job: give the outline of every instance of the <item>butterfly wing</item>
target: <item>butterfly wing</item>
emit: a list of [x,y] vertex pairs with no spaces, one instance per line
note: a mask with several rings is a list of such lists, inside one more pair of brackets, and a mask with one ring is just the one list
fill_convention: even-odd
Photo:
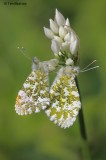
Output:
[[22,88],[19,92],[16,100],[15,109],[16,113],[20,115],[25,115],[30,114],[34,112],[36,113],[41,111],[41,110],[46,108],[49,104],[50,103],[49,94],[49,93],[48,76],[49,75],[42,71],[41,72],[38,68],[37,70],[33,71],[32,72],[28,77],[22,87]]
[[51,102],[50,107],[46,109],[46,113],[50,119],[52,121],[56,124],[62,128],[66,128],[72,126],[75,120],[76,120],[76,116],[78,115],[79,110],[81,107],[81,103],[79,97],[78,89],[77,89],[75,81],[75,77],[71,74],[67,74],[63,71],[64,69],[65,68],[61,69],[60,70],[50,90],[50,98]]

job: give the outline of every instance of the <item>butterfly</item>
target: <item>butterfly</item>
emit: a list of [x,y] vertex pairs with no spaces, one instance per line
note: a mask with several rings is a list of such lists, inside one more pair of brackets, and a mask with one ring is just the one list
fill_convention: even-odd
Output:
[[40,111],[45,109],[46,108],[50,105],[49,90],[49,84],[48,75],[48,71],[53,69],[53,67],[51,67],[51,64],[55,62],[56,64],[56,60],[54,59],[51,60],[47,62],[48,61],[43,62],[39,62],[39,60],[35,57],[33,60],[32,71],[31,73],[26,80],[23,85],[21,90],[20,90],[16,99],[15,110],[17,114],[21,115],[25,115],[30,114],[36,112],[34,113],[40,112]]
[[41,110],[45,110],[45,112],[49,118],[49,119],[62,128],[67,128],[73,125],[74,121],[75,121],[81,107],[80,97],[76,84],[75,79],[79,72],[79,67],[75,66],[62,66],[59,70],[55,79],[50,88],[49,85],[49,76],[48,78],[49,72],[50,72],[54,71],[58,65],[58,60],[56,59],[52,59],[48,61],[40,62],[35,56],[34,60],[33,58],[32,71],[24,83],[21,90],[20,90],[16,99],[15,110],[18,115],[26,115],[40,112]]

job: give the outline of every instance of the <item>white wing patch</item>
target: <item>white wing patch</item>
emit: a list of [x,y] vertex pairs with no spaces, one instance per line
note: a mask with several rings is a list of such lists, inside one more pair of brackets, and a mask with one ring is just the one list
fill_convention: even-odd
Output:
[[50,94],[50,100],[51,102],[50,107],[47,108],[45,112],[47,112],[46,113],[50,119],[52,121],[56,124],[62,128],[66,128],[72,126],[75,120],[76,120],[76,116],[78,115],[79,110],[81,107],[81,103],[79,97],[78,89],[77,89],[75,81],[75,77],[71,76],[74,74],[70,74],[67,72],[67,68],[65,71],[63,67],[59,72],[52,86],[51,85]]
[[48,74],[45,73],[45,72],[38,70],[34,71],[32,71],[32,72],[26,80],[25,83],[24,83],[22,88],[19,92],[16,100],[15,109],[16,113],[20,115],[25,115],[30,114],[34,112],[36,113],[39,112],[43,109],[43,110],[47,108],[50,104],[49,92],[48,79]]

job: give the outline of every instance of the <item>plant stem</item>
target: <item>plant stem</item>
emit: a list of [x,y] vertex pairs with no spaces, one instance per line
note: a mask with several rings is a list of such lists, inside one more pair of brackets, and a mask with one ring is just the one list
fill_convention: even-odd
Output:
[[[83,109],[82,106],[79,112],[79,122],[81,135],[84,140],[87,140],[86,128],[85,125],[83,111]],[[80,97],[80,100],[82,104],[82,102],[81,95],[79,87],[77,77],[76,79],[76,83],[77,87]]]
[[[90,160],[91,159],[90,156],[90,152],[88,143],[86,130],[84,118],[83,111],[83,109],[82,106],[79,112],[79,123],[81,136],[83,140],[83,152],[82,150],[83,154],[83,159],[86,160]],[[82,102],[81,95],[80,91],[77,78],[75,79],[77,88],[80,95],[80,100],[82,105]]]

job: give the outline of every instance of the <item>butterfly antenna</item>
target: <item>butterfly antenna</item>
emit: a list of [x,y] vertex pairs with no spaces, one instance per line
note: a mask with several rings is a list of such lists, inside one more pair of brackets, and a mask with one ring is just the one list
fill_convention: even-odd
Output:
[[91,68],[81,70],[80,72],[84,72],[95,69],[99,67],[100,66],[96,66]]
[[87,68],[96,62],[96,60],[93,61],[88,65],[81,70],[83,71],[87,69]]
[[26,51],[24,47],[20,47],[18,46],[17,48],[25,57],[31,61],[33,60],[26,54]]

